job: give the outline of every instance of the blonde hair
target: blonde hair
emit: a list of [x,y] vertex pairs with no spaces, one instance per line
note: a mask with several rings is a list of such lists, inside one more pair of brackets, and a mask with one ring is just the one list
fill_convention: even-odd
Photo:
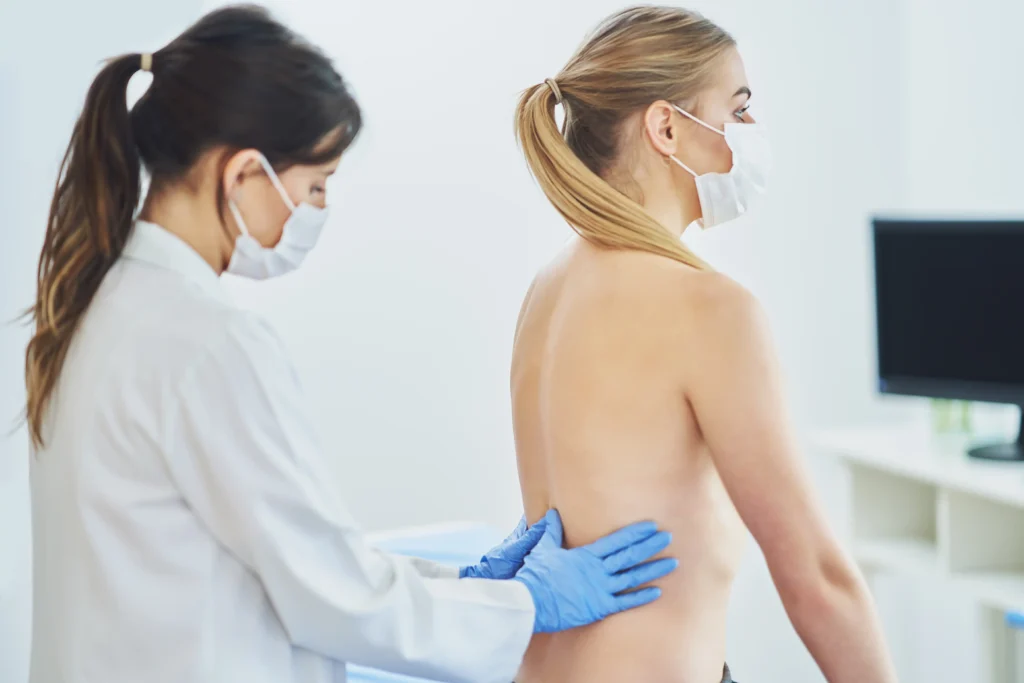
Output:
[[[622,121],[658,100],[692,104],[713,78],[720,59],[736,43],[728,33],[696,12],[675,8],[646,6],[627,9],[603,21],[552,81],[536,85],[524,92],[516,108],[516,136],[530,168],[548,199],[576,232],[590,242],[607,248],[641,250],[666,257],[699,269],[707,269],[705,263],[643,209],[639,203],[613,187],[602,176],[610,172],[619,156]],[[566,129],[560,133],[555,121],[555,105],[564,104]]]

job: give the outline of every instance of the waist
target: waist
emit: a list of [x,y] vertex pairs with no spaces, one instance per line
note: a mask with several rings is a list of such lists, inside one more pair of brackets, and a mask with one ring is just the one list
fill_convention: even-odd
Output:
[[593,625],[561,633],[535,636],[526,654],[518,683],[620,683],[625,680],[635,680],[647,683],[717,683],[721,680],[726,654],[726,628],[727,594],[702,601],[684,599],[668,590],[661,600],[651,605],[615,616]]

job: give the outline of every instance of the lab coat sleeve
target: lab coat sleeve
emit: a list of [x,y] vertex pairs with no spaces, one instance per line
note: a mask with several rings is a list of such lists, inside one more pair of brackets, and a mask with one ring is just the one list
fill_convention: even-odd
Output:
[[293,644],[339,660],[415,676],[451,681],[509,683],[515,676],[532,633],[534,608],[529,592],[520,582],[456,579],[458,570],[393,556],[372,548],[327,483],[330,479],[305,410],[297,377],[281,343],[268,326],[249,314],[235,314],[216,341],[169,388],[167,404],[174,407],[165,438],[168,469],[187,502],[221,544],[259,576],[269,598]]
[[408,560],[418,574],[423,577],[428,578],[438,578],[459,579],[460,568],[441,564],[420,558],[409,557]]

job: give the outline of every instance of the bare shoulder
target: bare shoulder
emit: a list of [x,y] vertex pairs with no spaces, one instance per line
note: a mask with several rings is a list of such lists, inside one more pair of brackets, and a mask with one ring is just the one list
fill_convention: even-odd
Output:
[[669,306],[678,313],[677,322],[672,331],[679,348],[688,350],[690,358],[706,360],[709,353],[722,357],[768,350],[771,344],[768,320],[761,302],[744,286],[724,274],[712,271],[700,271],[688,269],[678,269],[670,286],[665,289],[665,296],[670,299]]
[[540,269],[531,281],[524,295],[517,318],[514,336],[514,342],[518,340],[535,299],[544,294],[544,284],[552,278],[552,273],[558,266],[559,260],[558,258]]
[[692,270],[680,274],[677,287],[672,290],[680,305],[702,322],[717,324],[749,324],[757,322],[763,317],[763,310],[760,303],[748,289],[728,276],[717,272]]
[[719,336],[756,332],[763,327],[765,318],[760,304],[751,292],[734,280],[719,272],[698,270],[662,256],[634,250],[609,250],[596,247],[579,240],[569,246],[538,272],[524,298],[517,327],[517,332],[529,317],[529,310],[536,304],[541,308],[554,295],[561,291],[567,277],[573,284],[570,289],[576,310],[590,310],[606,322],[613,321],[616,326],[629,326],[631,336],[641,335],[673,344],[698,335],[705,342]]

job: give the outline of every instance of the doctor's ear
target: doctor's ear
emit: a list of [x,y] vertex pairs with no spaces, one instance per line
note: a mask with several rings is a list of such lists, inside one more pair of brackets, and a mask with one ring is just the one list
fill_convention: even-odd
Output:
[[222,184],[225,195],[231,197],[238,191],[247,179],[255,174],[263,174],[260,151],[253,149],[245,149],[232,154],[224,164],[222,174]]
[[663,156],[676,155],[680,147],[681,127],[680,129],[677,113],[673,106],[662,99],[650,105],[644,113],[643,121],[645,134],[656,152]]

